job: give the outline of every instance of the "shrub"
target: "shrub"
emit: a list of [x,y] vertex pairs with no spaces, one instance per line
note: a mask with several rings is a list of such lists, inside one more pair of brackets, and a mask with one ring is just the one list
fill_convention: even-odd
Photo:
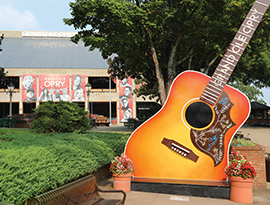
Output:
[[36,115],[33,122],[30,125],[36,132],[41,133],[48,133],[52,132],[65,133],[84,133],[92,127],[89,124],[89,119],[84,116],[88,113],[84,109],[79,107],[77,103],[73,103],[62,101],[56,103],[50,101],[40,104],[38,108],[34,109],[35,115]]
[[[30,130],[0,129],[0,202],[5,201],[19,205],[28,198],[39,195],[44,192],[58,187],[73,180],[97,170],[101,167],[111,162],[116,155],[114,151],[123,152],[125,144],[129,135],[117,133],[110,133],[88,132],[85,134],[61,133],[37,134]],[[112,139],[111,134],[115,137],[114,143],[109,143]],[[116,143],[122,146],[116,147]]]
[[233,138],[231,144],[231,146],[255,146],[257,145],[253,142],[244,138]]
[[92,139],[102,139],[105,143],[110,145],[110,147],[113,151],[115,156],[121,155],[124,151],[123,148],[124,148],[127,141],[127,135],[122,135],[118,133],[114,133],[98,132],[91,132],[91,135]]

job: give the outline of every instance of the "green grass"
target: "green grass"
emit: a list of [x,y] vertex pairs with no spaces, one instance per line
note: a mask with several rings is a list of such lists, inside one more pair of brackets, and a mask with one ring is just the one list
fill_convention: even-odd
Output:
[[124,147],[129,135],[116,133],[107,133],[89,132],[85,134],[61,134],[57,133],[45,134],[37,134],[30,130],[0,129],[0,202],[3,201],[16,204],[20,204],[27,199],[31,197],[60,186],[88,173],[95,171],[99,168],[109,163],[116,155],[120,155],[123,151]]

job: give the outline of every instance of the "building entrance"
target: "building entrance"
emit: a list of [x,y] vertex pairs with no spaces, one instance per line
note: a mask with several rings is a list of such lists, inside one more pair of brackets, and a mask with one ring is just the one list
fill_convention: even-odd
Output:
[[[109,111],[109,102],[90,102],[90,108],[91,114],[103,115],[104,116],[108,117],[110,116]],[[116,112],[116,102],[111,102],[111,113],[112,111],[111,116],[112,118],[116,118],[117,117]]]
[[[9,115],[10,105],[10,103],[0,103],[0,116],[1,118]],[[19,114],[19,103],[12,103],[12,114]]]

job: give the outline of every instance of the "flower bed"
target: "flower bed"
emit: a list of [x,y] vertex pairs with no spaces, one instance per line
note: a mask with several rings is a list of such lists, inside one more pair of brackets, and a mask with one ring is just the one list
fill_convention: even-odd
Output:
[[255,145],[257,146],[231,146],[231,150],[238,151],[240,151],[241,154],[245,155],[247,159],[251,162],[257,172],[257,176],[255,177],[253,187],[256,188],[266,188],[267,186],[266,181],[265,154],[265,147],[262,146],[258,144]]

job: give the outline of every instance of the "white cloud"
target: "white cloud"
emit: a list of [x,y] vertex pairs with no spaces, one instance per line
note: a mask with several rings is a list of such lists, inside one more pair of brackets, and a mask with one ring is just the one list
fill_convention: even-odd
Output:
[[0,6],[0,29],[5,30],[39,30],[40,28],[40,26],[36,18],[30,11],[26,10],[22,13],[16,9],[15,9],[8,5],[4,5],[6,6]]

